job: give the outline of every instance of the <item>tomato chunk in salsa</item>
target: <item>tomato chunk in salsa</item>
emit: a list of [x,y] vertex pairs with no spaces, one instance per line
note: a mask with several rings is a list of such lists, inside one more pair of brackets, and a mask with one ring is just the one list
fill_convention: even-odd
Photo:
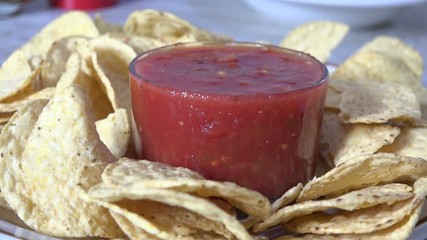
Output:
[[291,187],[300,182],[305,182],[312,177],[318,154],[318,141],[328,75],[325,66],[308,55],[272,46],[246,43],[207,43],[203,44],[180,44],[154,50],[139,56],[131,63],[130,70],[132,105],[136,143],[139,157],[176,166],[186,167],[197,171],[208,179],[233,182],[258,191],[271,198],[278,197]]

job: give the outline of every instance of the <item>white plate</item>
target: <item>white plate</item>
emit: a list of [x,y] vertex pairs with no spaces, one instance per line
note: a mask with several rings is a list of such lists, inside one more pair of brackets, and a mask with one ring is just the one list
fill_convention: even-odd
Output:
[[365,27],[383,24],[390,22],[396,18],[403,9],[427,2],[426,0],[243,0],[250,6],[257,11],[275,20],[291,25],[298,25],[308,21],[323,20],[331,20],[344,22],[353,27]]

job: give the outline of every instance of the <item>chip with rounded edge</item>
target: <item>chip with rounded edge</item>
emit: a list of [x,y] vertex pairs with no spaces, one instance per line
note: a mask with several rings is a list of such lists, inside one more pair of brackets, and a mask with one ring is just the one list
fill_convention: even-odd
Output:
[[380,149],[380,152],[391,152],[399,154],[405,156],[421,158],[427,161],[427,128],[411,128],[407,127],[403,128],[401,133],[393,143],[389,145],[385,146]]
[[102,84],[103,90],[107,95],[114,110],[121,108],[127,109],[130,115],[130,108],[131,110],[130,89],[128,75],[128,65],[136,55],[135,51],[129,46],[118,40],[104,36],[102,37],[91,40],[90,46],[93,50],[91,57],[92,63],[98,77]]
[[[95,124],[88,109],[86,94],[82,88],[75,86],[71,86],[58,92],[43,109],[36,121],[31,118],[25,118],[21,120],[32,124],[31,133],[28,137],[19,136],[19,148],[14,144],[2,144],[3,161],[6,167],[1,188],[9,205],[27,225],[39,232],[55,236],[78,237],[92,236],[109,237],[121,237],[122,233],[114,221],[108,214],[107,210],[95,204],[86,202],[81,196],[93,185],[101,182],[101,174],[107,163],[116,160],[100,140],[95,128]],[[12,136],[2,134],[3,141],[11,141]],[[21,124],[12,122],[14,128],[20,128]],[[22,142],[21,138],[28,139]]]
[[113,188],[136,189],[169,189],[181,192],[185,192],[204,197],[216,197],[224,199],[235,207],[240,209],[249,215],[261,218],[267,217],[270,211],[271,207],[269,200],[261,194],[255,191],[247,189],[230,182],[220,182],[204,179],[197,173],[188,169],[182,168],[176,168],[164,164],[143,160],[136,161],[128,158],[123,158],[118,161],[108,165],[102,176],[104,184]]
[[119,24],[113,24],[108,22],[103,18],[101,16],[98,12],[95,16],[94,22],[100,34],[103,34],[113,32],[122,32],[123,30],[123,26]]
[[153,240],[161,240],[161,238],[159,238],[154,235],[147,232],[143,229],[136,226],[130,221],[127,218],[120,214],[113,211],[109,211],[111,215],[123,231],[130,239],[137,240],[148,240],[146,239]]
[[129,15],[124,25],[124,31],[134,35],[154,38],[166,43],[174,43],[188,41],[207,41],[230,40],[230,38],[228,37],[215,34],[209,32],[198,28],[186,21],[169,12],[164,12],[151,9],[135,11]]
[[87,91],[89,99],[89,104],[91,111],[95,118],[95,120],[103,119],[107,117],[109,113],[113,112],[111,104],[106,94],[101,89],[101,85],[99,81],[94,77],[90,76],[83,71],[83,65],[80,63],[85,60],[81,56],[81,55],[77,53],[72,53],[67,61],[66,68],[65,72],[63,72],[56,86],[56,91],[60,91],[63,89],[76,84],[82,87]]
[[355,81],[333,80],[329,82],[334,88],[341,92],[340,112],[339,115],[344,122],[349,123],[386,123],[390,121],[400,123],[409,123],[421,118],[420,104],[412,90],[399,84],[391,83],[384,83],[372,81]]
[[321,212],[321,214],[329,209],[337,209],[349,211],[352,211],[364,208],[369,208],[374,206],[378,206],[383,204],[388,205],[411,198],[415,195],[412,192],[412,187],[407,185],[394,183],[385,185],[368,187],[360,190],[353,191],[335,198],[315,201],[307,201],[292,205],[282,208],[260,223],[254,226],[254,231],[259,232],[276,225],[290,221],[290,220],[317,212]]
[[[364,45],[360,50],[355,53],[341,65],[339,65],[335,72],[330,76],[335,79],[348,80],[370,79],[379,81],[399,83],[407,86],[417,92],[417,87],[422,86],[421,80],[423,69],[423,61],[420,53],[413,48],[401,41],[400,39],[389,36],[378,36]],[[389,50],[393,48],[393,52]]]
[[32,71],[31,67],[28,63],[25,54],[22,50],[17,50],[9,56],[7,60],[3,64],[0,69],[0,101],[4,100],[18,93],[26,88],[26,87],[31,86],[32,80],[37,71]]
[[156,48],[167,45],[167,44],[155,38],[149,37],[139,36],[131,34],[124,32],[111,32],[113,33],[108,33],[107,36],[121,41],[133,48],[136,53],[139,54],[150,50]]
[[413,182],[422,177],[427,176],[427,161],[417,158],[407,157],[389,153],[376,153],[363,155],[350,159],[339,165],[328,172],[324,175],[312,180],[305,185],[297,201],[301,202],[318,198],[322,196],[335,196],[368,186],[383,183],[387,183],[403,181]]
[[399,134],[400,132],[400,128],[384,124],[344,124],[336,112],[328,111],[324,111],[323,121],[321,129],[320,146],[320,152],[324,160],[332,163],[336,166],[349,159],[364,154],[372,154],[378,151],[383,146],[392,143]]
[[41,83],[43,87],[52,87],[56,86],[61,77],[69,68],[69,64],[67,60],[69,60],[72,54],[78,54],[80,58],[79,67],[85,74],[90,76],[94,75],[93,67],[90,66],[90,55],[89,40],[84,37],[72,36],[70,37],[62,38],[54,42],[48,51],[42,65],[41,76]]
[[326,213],[314,213],[314,214],[297,218],[285,224],[284,227],[289,230],[300,233],[336,234],[368,233],[387,228],[401,221],[412,212],[424,204],[427,193],[427,178],[424,177],[417,180],[414,184],[413,191],[415,196],[410,199],[404,200],[391,205],[383,204],[379,206],[361,209],[352,212],[340,211],[332,214]]
[[279,46],[305,52],[310,54],[322,62],[327,62],[333,49],[339,44],[349,31],[349,26],[345,24],[340,22],[326,21],[315,21],[303,24],[299,26],[284,37]]
[[234,216],[229,214],[207,199],[199,197],[186,193],[163,189],[125,188],[120,188],[108,187],[104,184],[98,184],[90,189],[89,196],[94,199],[100,201],[101,205],[107,207],[109,210],[123,215],[134,224],[148,232],[162,238],[169,239],[174,235],[190,235],[198,230],[205,232],[212,232],[230,238],[234,236],[238,239],[253,239],[243,226]]
[[22,99],[13,102],[7,103],[1,103],[0,101],[0,112],[14,112],[18,110],[22,107],[27,104],[31,101],[39,99],[50,99],[53,95],[55,92],[55,88],[45,88],[41,90],[36,92]]
[[26,58],[29,59],[34,56],[44,56],[51,46],[53,42],[59,39],[70,36],[82,36],[91,38],[96,37],[100,34],[99,33],[90,16],[86,13],[79,11],[71,11],[64,14],[54,20],[47,25],[37,34],[28,42],[21,47],[21,49],[25,54]]
[[109,150],[110,150],[114,157],[119,158],[125,155],[130,141],[130,125],[128,121],[127,113],[125,109],[120,109],[110,114],[109,114],[107,118],[96,121],[96,129],[100,136],[101,141],[106,145]]

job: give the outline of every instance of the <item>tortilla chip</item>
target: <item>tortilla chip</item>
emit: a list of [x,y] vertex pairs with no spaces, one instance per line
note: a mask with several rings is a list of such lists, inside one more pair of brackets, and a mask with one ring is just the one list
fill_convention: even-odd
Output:
[[21,50],[17,50],[4,62],[0,69],[0,102],[16,94],[20,91],[31,85],[31,82],[37,72],[32,70],[25,57],[25,53]]
[[383,183],[387,183],[405,181],[411,182],[427,175],[427,162],[422,159],[401,156],[396,154],[384,153],[362,155],[348,160],[334,168],[324,175],[311,181],[305,185],[303,190],[298,198],[297,202],[301,202],[318,198],[322,196],[327,196],[343,194],[352,190],[363,188],[363,187]]
[[212,41],[231,40],[227,37],[218,35],[200,29],[192,25],[188,22],[171,13],[158,11],[150,9],[135,11],[129,15],[124,25],[124,31],[133,35],[154,38],[166,43],[174,43],[188,41]]
[[414,197],[414,195],[410,186],[403,184],[387,184],[389,185],[367,187],[363,189],[354,191],[335,198],[325,200],[313,201],[307,201],[285,207],[275,212],[268,218],[262,222],[254,226],[254,231],[258,232],[279,224],[280,223],[285,223],[295,218],[311,214],[314,212],[322,212],[318,215],[327,215],[327,213],[322,213],[329,209],[337,209],[349,211],[353,211],[357,209],[370,208],[383,204],[388,205]]
[[161,240],[161,238],[159,238],[154,235],[148,233],[143,229],[136,226],[130,221],[127,218],[120,214],[113,211],[109,211],[111,215],[123,231],[130,239],[137,240],[148,240],[146,239],[155,240]]
[[[87,108],[87,98],[84,90],[79,87],[72,86],[59,92],[53,97],[40,114],[21,120],[29,123],[23,126],[19,123],[12,123],[14,128],[30,126],[31,134],[27,137],[19,135],[20,144],[2,144],[2,152],[7,169],[3,175],[7,181],[3,180],[1,188],[9,205],[27,225],[41,233],[57,236],[78,237],[92,236],[111,237],[118,237],[123,235],[109,214],[107,210],[92,203],[87,203],[82,197],[88,188],[101,181],[101,174],[107,163],[115,160],[106,147],[102,144],[96,131],[94,122]],[[2,138],[9,140],[14,136],[2,135]]]
[[393,143],[384,147],[379,150],[382,152],[393,152],[405,156],[420,158],[427,160],[427,128],[411,128],[407,127],[402,129],[402,132]]
[[100,136],[101,141],[102,141],[116,158],[122,157],[126,153],[130,140],[130,125],[128,121],[128,117],[125,109],[120,109],[110,114],[107,118],[100,120],[96,121],[96,128]]
[[330,111],[325,111],[321,131],[320,145],[321,155],[328,162],[332,162],[336,166],[348,159],[365,154],[372,154],[378,151],[383,146],[392,143],[399,134],[400,130],[399,128],[384,124],[344,124],[338,116],[339,115]]
[[137,161],[126,158],[122,158],[117,162],[110,164],[103,173],[102,177],[105,184],[114,188],[137,189],[169,189],[182,192],[185,192],[204,197],[215,197],[224,199],[235,207],[240,209],[249,215],[261,218],[268,216],[271,206],[267,198],[259,193],[239,186],[234,183],[228,182],[220,182],[202,179],[200,175],[188,169],[182,168],[175,168],[164,164],[141,160]]
[[95,18],[94,22],[100,34],[103,34],[111,32],[119,32],[123,31],[123,26],[122,26],[118,24],[112,24],[104,20],[98,12],[95,16]]
[[280,46],[308,53],[312,55],[320,61],[325,63],[329,59],[330,55],[333,50],[342,40],[346,35],[349,30],[349,26],[343,23],[338,22],[326,21],[314,21],[299,26],[288,34],[285,37],[280,44]]
[[353,80],[357,81],[363,79],[371,80],[390,83],[398,83],[406,86],[413,90],[416,95],[418,100],[423,104],[427,104],[427,91],[421,82],[423,70],[423,61],[419,52],[404,43],[399,39],[387,36],[379,36],[366,44],[357,52],[337,68],[335,72],[331,74],[331,79],[346,80]]
[[114,110],[121,108],[128,110],[129,115],[131,110],[130,89],[128,75],[128,65],[136,56],[136,54],[132,48],[118,40],[104,37],[94,39],[90,42],[90,46],[94,51],[91,55],[92,63],[97,75],[101,82],[103,87],[103,90],[107,95]]
[[34,93],[23,99],[15,101],[16,102],[6,103],[0,103],[0,112],[14,112],[18,110],[22,107],[27,104],[31,101],[39,99],[50,99],[53,95],[55,92],[55,88],[46,88]]
[[167,45],[167,44],[157,39],[150,37],[139,36],[131,34],[124,32],[115,32],[107,34],[107,36],[112,38],[117,39],[128,45],[138,54],[160,47]]
[[163,238],[170,239],[170,234],[187,235],[191,236],[191,232],[199,229],[203,231],[212,232],[228,237],[235,236],[239,239],[252,239],[250,235],[234,216],[230,215],[217,206],[206,199],[179,192],[172,190],[159,189],[129,188],[113,188],[105,186],[105,184],[99,184],[95,186],[88,192],[91,197],[100,201],[103,206],[107,207],[111,211],[124,215],[137,226],[152,234]]
[[95,77],[91,77],[83,72],[81,62],[83,61],[80,56],[80,55],[76,53],[72,53],[69,58],[67,62],[66,71],[62,75],[58,82],[56,87],[57,91],[61,91],[63,89],[76,84],[84,88],[88,92],[89,102],[89,107],[95,119],[96,120],[103,119],[107,117],[109,113],[113,112],[111,104],[106,94],[102,90],[100,83]]
[[21,49],[25,54],[26,58],[29,59],[34,56],[41,56],[43,57],[51,46],[53,42],[62,38],[70,36],[83,36],[91,38],[100,35],[95,25],[89,15],[83,12],[77,11],[72,11],[67,13],[66,13],[51,22],[41,30],[38,34],[34,36],[31,40],[21,47]]
[[300,239],[311,240],[337,240],[341,239],[354,240],[373,240],[396,239],[408,239],[412,233],[421,213],[422,208],[422,204],[420,204],[407,216],[403,220],[396,224],[391,227],[365,234],[349,234],[329,235],[309,234],[301,236],[283,236],[276,239],[277,240],[296,240]]
[[80,68],[86,75],[93,76],[94,72],[93,67],[91,67],[90,58],[90,53],[89,42],[87,38],[83,37],[78,37],[74,36],[60,39],[54,42],[47,52],[46,56],[41,73],[41,83],[43,87],[52,87],[56,86],[58,82],[64,73],[67,72],[67,68],[69,68],[67,61],[71,56],[73,54],[77,54],[80,59],[79,64],[75,66]]
[[335,89],[331,86],[328,86],[326,94],[325,104],[325,108],[331,110],[339,110],[339,106],[341,101],[341,96],[340,92]]
[[355,123],[385,123],[390,121],[397,122],[410,122],[421,117],[420,106],[412,90],[399,84],[394,84],[390,83],[386,84],[377,82],[359,81],[352,81],[336,80],[329,83],[341,92],[340,115],[344,122]]

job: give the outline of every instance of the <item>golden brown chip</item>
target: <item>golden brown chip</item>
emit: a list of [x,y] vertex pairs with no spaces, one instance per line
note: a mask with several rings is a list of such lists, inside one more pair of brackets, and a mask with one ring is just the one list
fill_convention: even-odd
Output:
[[91,55],[92,63],[97,75],[101,82],[103,90],[107,95],[114,110],[121,108],[128,110],[130,115],[131,102],[130,104],[130,89],[128,75],[128,65],[136,55],[136,54],[132,48],[118,40],[107,37],[102,37],[94,39],[89,43],[94,52]]
[[310,214],[314,212],[321,212],[317,215],[329,215],[323,212],[331,208],[352,211],[358,209],[369,208],[373,206],[384,205],[390,205],[396,202],[402,201],[413,197],[412,189],[410,186],[403,184],[388,184],[388,185],[368,187],[360,190],[354,191],[332,199],[313,201],[307,201],[285,207],[272,214],[272,215],[262,222],[254,226],[254,231],[258,232],[279,224],[280,223],[285,223],[297,217],[302,218],[302,216]]
[[107,147],[110,150],[114,157],[118,158],[123,157],[127,150],[130,140],[130,125],[128,121],[128,117],[125,109],[120,109],[110,114],[106,119],[98,120],[95,124],[101,140]]
[[340,164],[346,160],[364,154],[372,154],[378,151],[383,146],[392,143],[399,134],[400,130],[399,128],[384,124],[344,124],[338,116],[338,114],[330,111],[325,111],[321,131],[320,146],[321,156],[328,162],[332,162],[335,166]]
[[103,206],[107,207],[111,211],[124,215],[132,222],[139,227],[150,233],[162,238],[170,239],[170,234],[189,235],[193,232],[199,229],[203,231],[211,232],[222,235],[229,238],[234,235],[237,239],[252,239],[246,230],[234,216],[230,215],[209,200],[173,190],[136,188],[116,188],[106,187],[104,183],[90,188],[89,195],[93,198],[99,200]]
[[0,102],[16,94],[20,91],[24,90],[26,87],[31,86],[32,80],[37,71],[32,71],[31,67],[28,63],[24,52],[20,50],[17,50],[4,62],[0,69]]
[[397,153],[404,156],[414,157],[421,158],[427,161],[427,128],[411,128],[407,127],[402,129],[402,132],[393,143],[384,147],[379,150],[382,152],[390,152]]
[[41,30],[38,34],[34,36],[31,40],[21,47],[22,51],[24,52],[27,59],[29,59],[34,56],[41,56],[43,57],[51,46],[53,42],[62,38],[70,36],[82,36],[91,38],[100,35],[97,29],[89,15],[83,12],[77,11],[71,11],[59,17],[50,23]]
[[102,177],[105,184],[114,188],[137,189],[169,189],[193,194],[204,197],[218,197],[226,200],[235,207],[240,209],[249,215],[261,218],[268,216],[271,206],[267,198],[258,192],[244,188],[230,182],[218,182],[204,179],[197,173],[188,169],[182,168],[175,168],[164,164],[141,160],[137,161],[126,158],[124,158],[116,162],[108,165],[103,174]]
[[345,37],[350,27],[343,23],[338,22],[326,21],[316,21],[314,22],[310,22],[299,26],[288,34],[285,37],[279,45],[283,47],[297,50],[311,54],[319,60],[323,62],[327,62],[332,51],[341,41]]
[[[100,140],[95,128],[95,124],[88,109],[86,93],[79,87],[71,86],[57,93],[50,101],[39,115],[33,114],[29,116],[25,112],[19,122],[13,121],[9,126],[8,135],[3,130],[1,153],[3,157],[3,177],[1,188],[9,205],[27,225],[41,233],[57,236],[80,237],[88,236],[117,237],[123,235],[112,218],[108,214],[107,210],[95,204],[86,202],[82,197],[88,188],[101,181],[101,174],[107,163],[116,160]],[[31,129],[31,134],[26,133],[15,136],[16,129]],[[10,141],[19,137],[19,143]],[[10,144],[3,144],[4,140]],[[26,122],[23,126],[21,122]]]
[[353,190],[362,188],[366,186],[399,181],[415,181],[422,177],[427,176],[427,162],[422,159],[401,156],[396,154],[383,153],[362,155],[351,159],[334,168],[324,175],[309,182],[304,188],[297,201],[301,202],[318,198],[322,196],[339,195]]
[[344,122],[355,123],[385,123],[389,121],[398,122],[410,122],[421,117],[420,106],[412,90],[399,84],[390,83],[386,84],[372,81],[351,81],[338,80],[329,82],[334,88],[341,92],[340,115]]

